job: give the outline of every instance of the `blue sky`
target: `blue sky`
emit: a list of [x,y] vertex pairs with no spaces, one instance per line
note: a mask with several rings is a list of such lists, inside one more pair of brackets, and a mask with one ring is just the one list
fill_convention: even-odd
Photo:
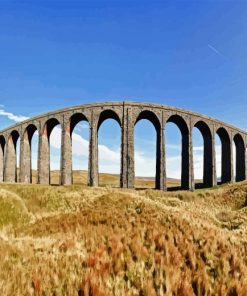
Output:
[[[235,125],[243,129],[247,128],[246,112],[247,102],[246,96],[247,66],[247,1],[239,1],[117,1],[2,1],[0,8],[0,103],[2,111],[29,117],[44,112],[68,106],[93,102],[115,100],[130,100],[155,102],[184,108],[212,116]],[[153,128],[148,123],[140,122],[141,127],[137,126],[136,135],[137,158],[150,159],[154,156],[153,140],[155,136]],[[106,122],[100,132],[100,144],[115,152],[119,151],[119,128],[115,123],[112,135],[106,134],[112,122]],[[172,160],[179,154],[179,135],[173,127],[169,127],[167,138],[169,142],[168,153],[171,174],[178,175],[178,169]],[[106,159],[99,161],[103,171],[117,171],[116,166],[110,168],[110,162]],[[3,128],[15,122],[0,114],[0,127]],[[199,134],[194,136],[194,143],[197,148],[203,144]],[[86,129],[77,130],[83,139],[87,139]],[[54,159],[58,159],[58,150],[53,148]],[[150,161],[152,165],[147,171],[152,172],[154,164]],[[139,173],[144,171],[140,165]],[[147,133],[142,133],[144,126]]]

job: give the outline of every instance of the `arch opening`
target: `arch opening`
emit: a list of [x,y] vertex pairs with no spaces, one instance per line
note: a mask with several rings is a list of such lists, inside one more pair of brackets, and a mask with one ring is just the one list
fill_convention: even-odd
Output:
[[[178,147],[178,151],[179,151],[181,156],[176,155],[177,163],[181,162],[180,179],[180,187],[178,183],[177,182],[178,186],[171,186],[174,188],[170,188],[170,190],[179,189],[179,188],[184,189],[189,189],[189,132],[188,127],[185,121],[181,116],[177,115],[172,115],[167,121],[166,125],[166,129],[169,123],[175,124],[176,126],[180,131],[181,136],[180,137],[181,143]],[[170,160],[168,159],[166,167],[166,169],[169,168],[169,162]],[[177,170],[176,176],[178,177],[178,172]],[[175,156],[171,154],[171,158]],[[168,137],[167,133],[166,132],[166,137]],[[173,128],[173,132],[174,130],[174,126],[172,126]],[[167,184],[168,186],[168,190],[169,188],[169,184]],[[170,168],[169,171],[171,170]]]
[[20,180],[21,182],[32,183],[37,183],[37,176],[38,154],[38,132],[37,127],[33,124],[31,124],[25,129],[24,134],[23,145],[21,153],[23,153],[22,157],[21,158],[21,163]]
[[216,174],[217,184],[220,184],[221,182],[222,177],[221,174],[222,158],[222,153],[221,142],[220,138],[216,132],[215,139],[215,150],[216,156],[215,154],[216,162]]
[[108,119],[112,119],[118,122],[118,123],[121,128],[121,121],[118,115],[115,111],[111,110],[105,110],[101,112],[99,118],[97,128],[98,131],[102,124],[102,123]]
[[172,122],[168,122],[166,125],[165,130],[165,140],[166,162],[166,186],[168,190],[173,190],[180,189],[181,187],[182,162],[182,137],[181,132],[177,125],[176,124]]
[[20,148],[20,136],[18,131],[14,130],[9,136],[7,146],[6,162],[5,173],[5,177],[4,179],[8,182],[15,182],[19,181],[19,168]]
[[213,154],[212,139],[212,135],[210,129],[206,123],[202,121],[198,121],[195,125],[193,129],[193,153],[194,169],[195,187],[198,188],[205,187],[209,187],[213,186]]
[[70,132],[72,148],[72,184],[81,184],[86,185],[88,176],[88,167],[89,137],[89,133],[90,129],[88,119],[81,113],[76,113],[71,116],[70,121]]
[[[224,183],[230,182],[231,180],[231,142],[228,133],[225,128],[221,127],[215,133],[219,136],[219,140],[216,140],[216,144],[220,142],[220,156],[217,157],[217,179],[219,184]],[[220,169],[221,178],[219,178],[219,171]],[[217,150],[217,145],[216,147],[216,152]]]
[[135,169],[135,188],[153,188],[160,189],[162,186],[163,178],[161,181],[161,149],[160,151],[161,144],[160,142],[163,137],[161,137],[161,127],[160,122],[155,113],[151,111],[146,110],[141,112],[138,116],[135,123],[134,130],[134,141],[135,145],[134,149]]
[[51,119],[47,125],[47,132],[49,144],[50,156],[49,154],[50,160],[50,184],[53,185],[59,185],[61,181],[61,129],[61,125],[59,121],[55,119]]
[[98,132],[98,157],[99,179],[99,186],[103,186],[120,187],[120,170],[121,138],[121,122],[118,115],[114,111],[110,110],[104,110],[100,115],[97,128]]
[[57,185],[61,183],[61,126],[59,121],[55,118],[51,118],[45,122],[42,132],[41,141],[39,149],[40,154],[39,163],[39,171],[38,182],[41,184],[52,184]]
[[246,176],[245,175],[245,146],[244,141],[241,135],[240,134],[236,134],[233,139],[233,141],[235,145],[235,168],[234,170],[235,174],[235,178],[236,182],[245,180]]

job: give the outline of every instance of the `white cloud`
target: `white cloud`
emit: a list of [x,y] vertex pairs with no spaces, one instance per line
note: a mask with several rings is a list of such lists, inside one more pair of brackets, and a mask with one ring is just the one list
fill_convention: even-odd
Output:
[[7,112],[3,109],[0,109],[0,114],[1,116],[5,116],[9,119],[14,121],[15,122],[19,122],[29,119],[29,117],[18,115],[14,115],[13,113]]
[[75,133],[73,133],[72,136],[72,151],[73,155],[77,156],[81,156],[88,157],[89,151],[89,144],[88,140],[87,140],[83,138],[79,135]]
[[83,121],[84,122],[79,123],[76,125],[76,129],[81,130],[88,129],[89,128],[89,124],[87,122]]
[[61,128],[56,126],[52,131],[50,138],[50,145],[57,149],[60,149],[61,147]]
[[195,151],[199,152],[197,151],[203,151],[203,146],[194,146],[193,149],[194,153]]

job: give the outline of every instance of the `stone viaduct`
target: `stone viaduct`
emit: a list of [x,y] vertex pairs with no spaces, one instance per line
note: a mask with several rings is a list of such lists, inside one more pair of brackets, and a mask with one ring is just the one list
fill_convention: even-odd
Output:
[[[31,142],[34,132],[38,131],[39,137],[38,160],[38,184],[50,184],[50,147],[49,140],[51,132],[56,125],[60,124],[62,129],[61,166],[61,172],[60,185],[68,185],[72,183],[72,133],[75,126],[81,121],[88,121],[90,129],[89,160],[88,167],[88,186],[98,186],[98,131],[102,123],[107,119],[115,119],[121,127],[121,163],[120,184],[121,188],[133,188],[135,176],[134,163],[134,126],[140,119],[147,119],[153,124],[157,132],[156,149],[156,171],[155,184],[157,189],[166,190],[165,138],[164,131],[167,122],[172,122],[177,125],[181,132],[182,138],[182,154],[181,187],[185,189],[194,190],[192,131],[194,127],[198,128],[203,136],[204,148],[203,185],[208,188],[217,184],[216,169],[215,138],[216,133],[220,137],[222,150],[221,183],[245,180],[247,174],[246,155],[247,133],[237,128],[206,116],[193,112],[168,106],[157,104],[134,102],[107,102],[77,106],[47,113],[30,119],[0,131],[0,182],[17,182],[30,183],[32,178],[31,169]],[[20,137],[20,169],[19,178],[17,181],[16,144]],[[233,142],[236,147],[236,168],[233,165]],[[236,176],[234,174],[235,168]]]

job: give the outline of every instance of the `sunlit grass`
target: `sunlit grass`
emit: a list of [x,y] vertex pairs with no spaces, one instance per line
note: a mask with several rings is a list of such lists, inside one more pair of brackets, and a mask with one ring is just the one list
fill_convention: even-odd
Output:
[[[108,187],[91,188],[78,183],[71,186],[50,186],[11,184],[0,184],[0,204],[1,210],[0,227],[0,290],[3,295],[212,295],[247,295],[247,182],[221,186],[209,190],[165,192],[150,189],[142,190],[131,190]],[[101,179],[111,183],[115,177],[105,175]],[[77,175],[81,180],[82,174]]]

